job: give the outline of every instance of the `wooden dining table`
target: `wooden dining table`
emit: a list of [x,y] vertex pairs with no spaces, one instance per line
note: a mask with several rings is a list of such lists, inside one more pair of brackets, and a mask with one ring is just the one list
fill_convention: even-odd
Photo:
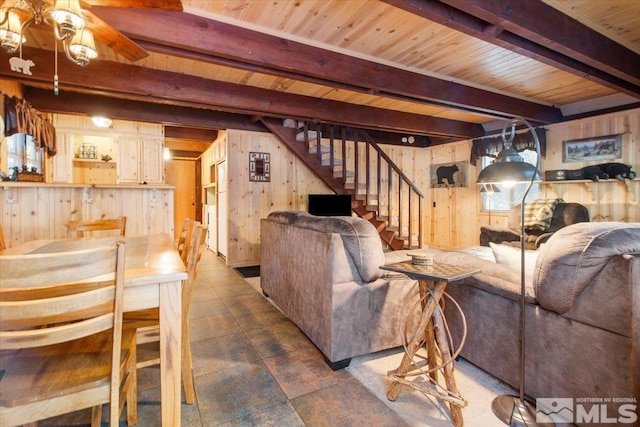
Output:
[[181,424],[181,299],[182,281],[187,279],[186,269],[170,235],[163,233],[140,236],[50,240],[35,240],[0,251],[0,255],[32,254],[81,250],[108,245],[119,239],[124,239],[126,246],[124,306],[125,312],[158,307],[160,319],[161,413],[162,426],[176,426]]

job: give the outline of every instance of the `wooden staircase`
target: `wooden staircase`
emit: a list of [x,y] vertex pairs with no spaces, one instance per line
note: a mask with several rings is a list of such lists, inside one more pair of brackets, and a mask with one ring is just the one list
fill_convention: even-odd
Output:
[[423,195],[420,191],[365,131],[339,126],[311,124],[304,122],[263,118],[262,123],[284,143],[309,167],[316,172],[317,176],[337,194],[348,194],[352,196],[352,209],[358,216],[367,220],[375,226],[382,239],[390,249],[395,250],[422,247],[422,205]]

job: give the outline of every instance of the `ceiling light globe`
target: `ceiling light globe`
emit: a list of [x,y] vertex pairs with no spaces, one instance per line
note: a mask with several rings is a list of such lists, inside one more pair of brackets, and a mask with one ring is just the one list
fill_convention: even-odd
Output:
[[91,119],[95,126],[99,127],[100,128],[109,128],[112,124],[112,119],[107,117],[101,116],[92,116]]

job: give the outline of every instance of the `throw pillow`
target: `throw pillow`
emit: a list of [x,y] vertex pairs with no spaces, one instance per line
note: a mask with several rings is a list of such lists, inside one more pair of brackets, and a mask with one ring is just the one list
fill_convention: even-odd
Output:
[[[501,244],[489,243],[495,257],[496,263],[510,268],[518,272],[521,270],[521,255],[520,248]],[[539,251],[529,250],[525,250],[525,275],[532,275],[534,270]]]

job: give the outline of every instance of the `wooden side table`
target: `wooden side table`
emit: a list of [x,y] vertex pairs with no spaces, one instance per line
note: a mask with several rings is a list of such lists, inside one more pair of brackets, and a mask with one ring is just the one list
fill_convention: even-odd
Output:
[[[403,384],[448,402],[453,424],[459,427],[463,426],[462,407],[466,406],[467,402],[458,391],[454,374],[454,361],[447,334],[443,315],[438,306],[448,283],[458,281],[479,272],[479,269],[468,269],[448,264],[434,263],[430,266],[414,264],[410,261],[380,266],[381,269],[403,273],[409,277],[418,281],[422,311],[416,331],[413,336],[407,343],[401,364],[397,369],[388,372],[388,376],[391,381],[387,394],[388,400],[395,401]],[[428,374],[432,387],[421,386],[405,378]],[[437,370],[442,370],[445,382],[445,392],[440,391],[441,387],[438,382]],[[427,348],[427,358],[415,355],[423,347]],[[406,339],[407,333],[405,324],[404,334]],[[425,365],[429,366],[427,370],[422,369]],[[416,357],[423,359],[416,362]]]

